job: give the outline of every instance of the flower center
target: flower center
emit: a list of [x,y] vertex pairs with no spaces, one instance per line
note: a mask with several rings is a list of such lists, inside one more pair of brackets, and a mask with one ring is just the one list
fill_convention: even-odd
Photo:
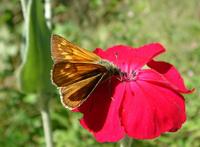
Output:
[[127,81],[125,82],[130,81],[135,81],[136,79],[136,75],[137,77],[138,72],[134,71],[132,71],[128,73],[126,72],[122,72],[120,73],[120,77],[122,81]]

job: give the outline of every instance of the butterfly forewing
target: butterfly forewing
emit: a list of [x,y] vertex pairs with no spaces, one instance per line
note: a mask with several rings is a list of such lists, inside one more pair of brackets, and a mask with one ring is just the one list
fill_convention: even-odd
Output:
[[62,37],[57,35],[52,35],[51,44],[52,44],[51,51],[52,56],[55,63],[61,62],[63,61],[74,62],[72,63],[81,62],[97,62],[102,59],[95,54],[77,46],[68,41]]

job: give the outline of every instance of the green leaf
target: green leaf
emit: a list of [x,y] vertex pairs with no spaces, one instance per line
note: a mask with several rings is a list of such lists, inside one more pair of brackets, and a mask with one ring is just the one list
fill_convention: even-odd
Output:
[[34,93],[39,92],[46,93],[50,93],[53,91],[53,87],[51,83],[50,76],[50,72],[52,64],[51,56],[50,51],[50,37],[51,35],[46,23],[43,11],[43,5],[41,0],[29,0],[27,4],[27,14],[25,14],[26,36],[26,41],[25,48],[22,52],[22,54],[23,62],[21,66],[19,78],[20,84],[21,89],[26,93]]

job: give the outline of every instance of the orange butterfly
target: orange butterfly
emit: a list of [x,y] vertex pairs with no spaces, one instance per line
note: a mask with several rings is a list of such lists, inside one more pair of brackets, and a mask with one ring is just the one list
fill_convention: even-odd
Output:
[[114,75],[120,75],[120,70],[116,66],[108,61],[101,58],[95,54],[77,46],[60,36],[56,35],[52,35],[51,42],[51,52],[54,63],[52,73],[52,80],[55,85],[59,87],[60,90],[61,100],[64,106],[70,109],[74,109],[80,106],[89,96],[94,90],[100,82],[109,78]]

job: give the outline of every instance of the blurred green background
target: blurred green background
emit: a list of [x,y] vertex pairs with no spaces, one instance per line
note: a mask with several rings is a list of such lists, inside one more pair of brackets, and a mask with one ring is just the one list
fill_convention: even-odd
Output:
[[[137,47],[147,43],[156,42],[162,43],[167,48],[167,53],[163,54],[159,59],[167,61],[175,65],[183,76],[186,84],[189,88],[196,87],[195,94],[185,96],[187,112],[187,122],[183,125],[182,129],[175,133],[167,133],[156,139],[148,141],[142,141],[134,140],[132,146],[155,147],[153,146],[172,147],[200,147],[200,141],[200,67],[200,0],[110,0],[111,1],[103,0],[50,0],[51,8],[47,10],[53,14],[49,22],[52,24],[52,32],[64,36],[69,40],[87,49],[92,50],[98,47],[105,49],[113,45],[120,44],[125,44]],[[4,0],[0,0],[0,146],[8,147],[21,146],[45,146],[45,143],[41,117],[36,96],[35,94],[26,94],[19,91],[17,74],[22,60],[20,55],[25,41],[24,20],[20,0],[14,0],[10,1]],[[60,101],[59,96],[56,92],[51,98],[49,106],[53,133],[53,140],[56,147],[97,146],[111,147],[120,145],[117,143],[110,143],[98,144],[95,140],[88,132],[81,127],[78,120],[82,115],[73,113],[63,107]],[[47,0],[43,2],[43,6],[49,1]]]

